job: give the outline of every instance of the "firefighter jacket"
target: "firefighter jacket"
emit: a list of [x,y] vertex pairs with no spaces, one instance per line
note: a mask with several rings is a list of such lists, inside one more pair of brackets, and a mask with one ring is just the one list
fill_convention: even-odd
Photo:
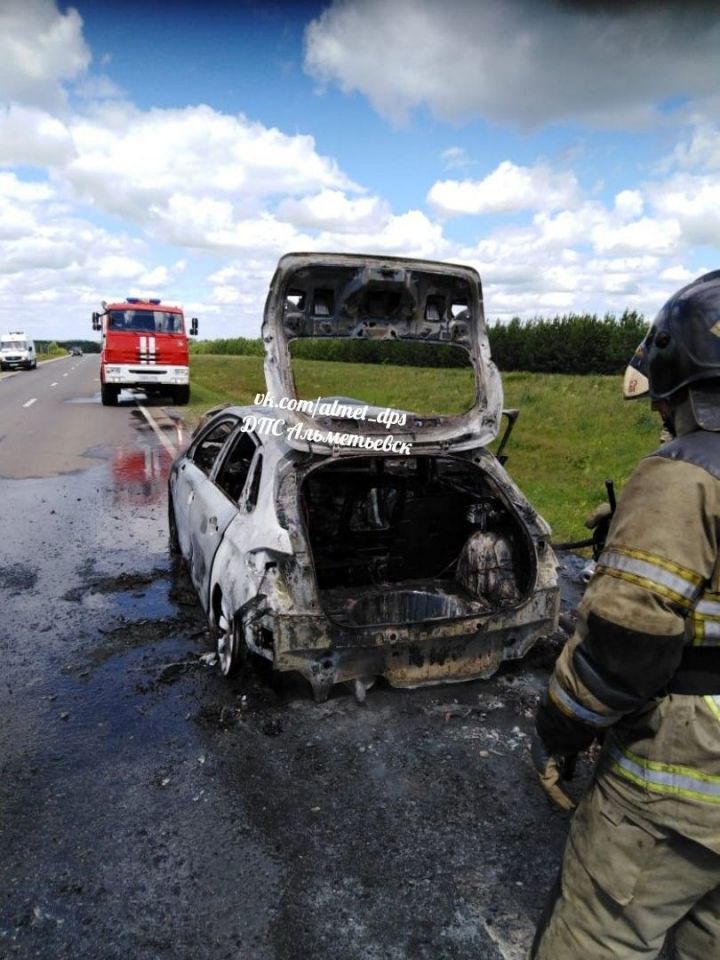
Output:
[[579,609],[578,627],[558,659],[537,722],[538,733],[551,753],[567,756],[588,745],[596,735],[605,735],[597,776],[624,808],[638,811],[646,820],[681,833],[720,854],[720,495],[720,434],[697,430],[672,441],[641,462],[622,491],[605,546]]

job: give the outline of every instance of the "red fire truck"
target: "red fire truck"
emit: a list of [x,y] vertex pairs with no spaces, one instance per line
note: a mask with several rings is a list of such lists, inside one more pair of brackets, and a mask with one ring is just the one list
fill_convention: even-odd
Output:
[[[148,394],[169,396],[176,404],[187,404],[190,397],[188,336],[181,307],[165,304],[156,299],[128,298],[123,301],[102,304],[103,313],[92,313],[93,330],[102,331],[102,344],[100,373],[102,405],[117,405],[120,390],[137,388]],[[192,318],[189,335],[196,336],[198,327],[197,318]]]

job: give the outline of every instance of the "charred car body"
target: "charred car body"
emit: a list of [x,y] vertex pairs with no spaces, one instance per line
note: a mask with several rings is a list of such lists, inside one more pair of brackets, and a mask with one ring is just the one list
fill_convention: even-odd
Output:
[[[289,254],[281,259],[270,287],[263,324],[267,392],[257,406],[224,408],[207,418],[171,470],[169,499],[171,542],[183,557],[217,639],[221,670],[231,674],[248,650],[269,660],[277,671],[298,671],[309,680],[317,699],[324,699],[335,682],[352,681],[359,699],[377,675],[400,687],[490,676],[504,660],[522,657],[538,636],[556,628],[559,600],[555,557],[549,543],[549,531],[487,445],[497,437],[502,413],[501,381],[488,353],[479,276],[472,268],[417,260],[322,254]],[[331,341],[393,344],[400,360],[419,344],[434,352],[451,347],[465,358],[471,375],[471,404],[459,413],[421,412],[371,405],[371,398],[300,397],[291,361],[291,345]],[[420,372],[392,366],[396,379],[411,384]]]

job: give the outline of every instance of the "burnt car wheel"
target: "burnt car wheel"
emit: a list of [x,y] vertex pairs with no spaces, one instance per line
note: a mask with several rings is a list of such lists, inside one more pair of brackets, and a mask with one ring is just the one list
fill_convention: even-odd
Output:
[[243,660],[244,652],[244,640],[241,622],[234,617],[226,617],[223,612],[218,621],[217,653],[220,669],[223,675],[227,677],[231,676],[237,672]]

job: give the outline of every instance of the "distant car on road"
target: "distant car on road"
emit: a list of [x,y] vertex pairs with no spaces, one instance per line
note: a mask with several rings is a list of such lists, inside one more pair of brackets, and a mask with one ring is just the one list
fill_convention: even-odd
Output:
[[0,335],[0,370],[23,368],[28,370],[37,368],[37,360],[34,342],[24,332],[16,331]]
[[[504,660],[523,657],[537,637],[556,628],[559,602],[556,559],[549,541],[550,531],[487,446],[497,436],[503,406],[499,374],[490,359],[479,277],[470,267],[404,259],[324,254],[289,254],[281,259],[271,285],[262,326],[267,392],[252,405],[213,410],[196,430],[186,451],[174,462],[169,479],[170,549],[183,558],[215,636],[221,671],[230,675],[249,652],[269,660],[277,671],[297,671],[309,681],[317,700],[324,700],[335,683],[350,682],[359,700],[377,676],[403,687],[467,680],[492,674]],[[345,397],[299,398],[291,362],[290,342],[301,354],[315,343],[334,352],[388,346],[404,362],[430,348],[432,362],[413,367],[361,367],[359,383],[370,389],[382,374],[399,390],[411,390],[424,375],[440,381],[444,399],[459,355],[466,362],[471,404],[456,415],[417,413]],[[321,378],[317,362],[302,360],[296,365]],[[331,365],[347,384],[352,363]]]
[[69,352],[71,356],[75,356],[82,357],[83,353],[82,349],[79,346],[75,345],[71,346]]

